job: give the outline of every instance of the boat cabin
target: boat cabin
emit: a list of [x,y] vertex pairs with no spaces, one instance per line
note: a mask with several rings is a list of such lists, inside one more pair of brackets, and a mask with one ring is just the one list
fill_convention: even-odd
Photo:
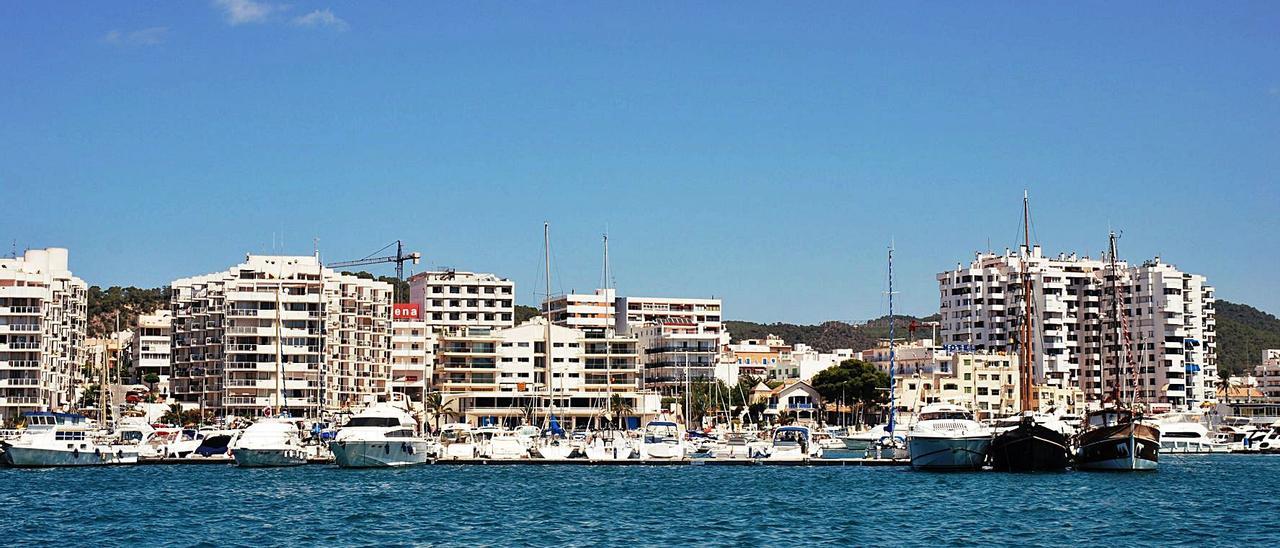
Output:
[[1132,412],[1126,409],[1108,408],[1089,413],[1087,417],[1087,428],[1096,428],[1114,426],[1128,423],[1132,421]]

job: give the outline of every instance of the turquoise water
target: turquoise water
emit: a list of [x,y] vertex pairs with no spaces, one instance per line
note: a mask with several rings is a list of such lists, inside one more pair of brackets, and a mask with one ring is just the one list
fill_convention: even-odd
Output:
[[1160,472],[1130,474],[1069,472],[1057,474],[931,473],[899,468],[843,467],[601,466],[428,466],[395,470],[345,470],[329,466],[253,470],[224,466],[139,466],[92,469],[0,470],[0,502],[6,513],[0,525],[0,537],[6,545],[197,545],[205,546],[442,544],[447,545],[898,545],[979,544],[1058,545],[1280,545],[1280,456],[1163,456]]

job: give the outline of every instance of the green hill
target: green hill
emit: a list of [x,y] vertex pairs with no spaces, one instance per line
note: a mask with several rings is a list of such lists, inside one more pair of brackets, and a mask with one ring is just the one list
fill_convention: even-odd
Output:
[[[850,348],[856,351],[875,347],[879,340],[888,338],[889,320],[886,316],[858,325],[837,321],[829,321],[816,325],[800,325],[785,323],[762,324],[753,322],[730,320],[725,322],[725,326],[734,340],[762,338],[769,334],[779,336],[790,344],[801,343],[806,344],[822,352],[827,352],[839,348]],[[936,314],[925,318],[918,318],[907,316],[897,316],[894,335],[900,339],[910,338],[909,327],[912,321],[922,324],[926,321],[937,321],[940,317]],[[927,338],[932,335],[929,327],[920,325],[915,334],[915,338]]]
[[1259,364],[1264,350],[1280,348],[1280,319],[1273,315],[1247,305],[1218,300],[1216,304],[1216,336],[1219,369],[1238,374]]

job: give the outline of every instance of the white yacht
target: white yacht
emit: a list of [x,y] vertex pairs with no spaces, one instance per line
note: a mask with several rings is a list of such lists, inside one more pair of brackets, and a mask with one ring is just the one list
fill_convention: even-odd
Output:
[[588,461],[611,461],[628,460],[634,457],[637,453],[633,439],[624,432],[618,431],[604,431],[596,433],[587,443],[585,451]]
[[29,412],[24,414],[28,426],[18,437],[2,441],[4,463],[17,467],[50,467],[102,465],[136,463],[138,456],[138,446],[134,444],[114,444],[95,439],[84,415],[46,412]]
[[391,467],[426,463],[431,458],[434,445],[420,434],[419,424],[407,410],[393,402],[376,402],[351,418],[328,444],[337,465],[346,468]]
[[667,421],[652,421],[646,425],[640,451],[642,459],[648,460],[655,459],[667,460],[684,458],[686,453],[686,446],[682,438],[680,430],[676,423]]
[[[529,454],[527,442],[524,437],[512,431],[504,429],[493,429],[477,439],[478,453],[481,458],[487,458],[497,460],[515,460],[528,458]],[[482,428],[476,433],[486,432]]]
[[918,421],[907,432],[907,444],[912,468],[932,470],[977,470],[984,464],[992,438],[992,432],[990,428],[976,421],[968,410],[954,404],[934,403],[925,406],[920,413]]
[[471,426],[464,423],[451,423],[441,427],[440,441],[442,446],[441,453],[442,458],[455,460],[462,459],[472,459],[477,457],[478,451],[473,435]]
[[1161,418],[1159,426],[1160,436],[1160,452],[1164,454],[1209,453],[1226,453],[1232,451],[1232,443],[1218,440],[1200,420],[1201,415],[1171,414]]
[[886,425],[881,424],[868,429],[843,435],[838,437],[846,450],[864,453],[872,449],[876,442],[882,438],[888,435]]
[[560,460],[569,459],[576,450],[571,440],[555,436],[546,436],[536,440],[534,450],[539,458],[550,460]]
[[281,467],[307,464],[307,450],[303,445],[297,419],[264,418],[245,429],[232,444],[231,449],[236,465],[244,467]]
[[767,460],[778,460],[801,461],[809,459],[822,458],[822,447],[814,440],[814,436],[810,428],[803,426],[780,426],[774,432]]

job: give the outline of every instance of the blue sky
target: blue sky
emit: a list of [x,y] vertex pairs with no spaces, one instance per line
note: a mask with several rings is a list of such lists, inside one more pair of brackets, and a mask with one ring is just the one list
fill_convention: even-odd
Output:
[[1274,3],[808,3],[372,2],[239,2],[7,3],[0,18],[0,240],[4,247],[68,246],[74,271],[92,284],[158,286],[178,277],[224,269],[250,252],[310,253],[316,237],[325,260],[360,258],[399,237],[436,264],[514,277],[522,303],[541,285],[541,222],[552,222],[555,291],[591,290],[600,280],[600,233],[609,230],[616,285],[623,294],[724,297],[727,318],[807,322],[874,317],[884,313],[884,249],[895,240],[900,309],[923,315],[937,310],[935,273],[968,260],[976,249],[1011,247],[1017,241],[1022,188],[1031,190],[1036,238],[1048,251],[1101,251],[1109,226],[1122,230],[1121,254],[1132,261],[1158,255],[1188,271],[1206,274],[1221,296],[1280,313],[1280,6]]

